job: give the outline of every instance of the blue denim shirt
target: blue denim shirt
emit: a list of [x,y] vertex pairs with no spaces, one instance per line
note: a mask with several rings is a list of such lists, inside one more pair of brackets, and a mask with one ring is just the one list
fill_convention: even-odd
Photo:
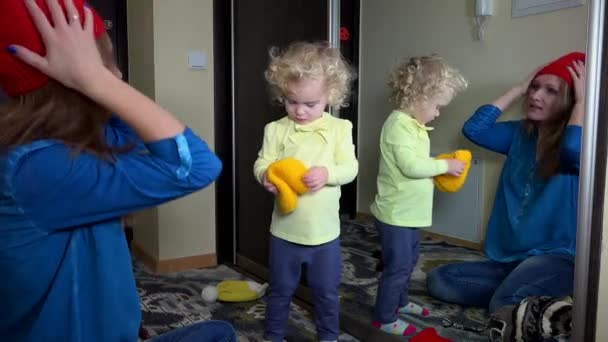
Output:
[[115,155],[114,162],[106,161],[86,152],[75,154],[68,146],[56,141],[39,141],[15,148],[0,156],[0,275],[0,304],[3,314],[0,320],[0,337],[4,341],[136,341],[141,318],[139,300],[135,286],[130,256],[120,221],[121,216],[142,209],[155,206],[203,188],[209,184],[220,174],[221,163],[202,140],[188,129],[176,137],[144,145],[131,130],[117,119],[112,119],[104,131],[108,143],[113,146],[135,145],[129,152]]
[[490,259],[502,262],[507,262],[524,259],[529,256],[553,253],[562,253],[574,255],[575,249],[579,167],[582,127],[570,125],[565,128],[560,147],[560,168],[558,173],[546,179],[538,176],[536,159],[537,137],[524,132],[520,121],[495,122],[502,111],[493,105],[484,105],[479,108],[463,127],[463,134],[470,140],[480,146],[507,156],[499,181],[492,211],[487,227],[485,242],[485,252]]

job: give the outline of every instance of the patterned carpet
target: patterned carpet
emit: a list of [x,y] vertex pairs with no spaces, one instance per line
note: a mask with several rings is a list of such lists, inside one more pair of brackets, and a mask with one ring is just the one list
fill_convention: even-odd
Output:
[[[196,322],[208,320],[224,320],[229,322],[235,327],[240,341],[258,342],[263,340],[263,325],[266,305],[263,299],[235,304],[221,303],[206,304],[201,297],[201,290],[208,285],[214,285],[223,280],[245,279],[242,275],[230,268],[222,265],[215,268],[201,269],[171,274],[156,275],[146,270],[143,266],[136,264],[134,271],[141,300],[143,327],[150,336],[155,336],[180,327],[189,325]],[[300,342],[316,341],[315,327],[310,314],[299,306],[292,304],[287,341]],[[357,342],[358,340],[344,333],[339,341]]]
[[[171,274],[156,275],[148,271],[138,263],[133,267],[141,300],[143,326],[149,335],[153,336],[200,321],[213,319],[229,321],[236,328],[240,341],[262,342],[265,302],[264,298],[256,301],[234,304],[215,303],[207,305],[201,298],[200,293],[205,286],[214,285],[223,280],[236,279],[244,279],[242,275],[230,268],[222,265],[212,269],[201,269]],[[485,336],[451,328],[444,328],[441,322],[444,317],[456,322],[472,326],[481,326],[488,315],[485,310],[462,307],[441,302],[429,297],[426,291],[425,279],[426,273],[438,265],[448,262],[471,260],[479,260],[484,257],[478,252],[441,243],[422,242],[419,265],[412,277],[410,288],[411,300],[431,309],[430,317],[403,317],[421,329],[427,327],[435,327],[440,335],[456,341],[490,341]],[[375,270],[378,260],[371,254],[378,248],[376,232],[371,223],[362,221],[345,221],[342,226],[343,283],[340,289],[341,301],[341,310],[357,317],[364,324],[370,324],[379,273]],[[287,342],[316,341],[315,329],[309,313],[297,305],[292,305]],[[357,342],[357,339],[345,333],[339,337],[341,342]]]
[[[440,335],[456,342],[464,341],[469,342],[490,341],[489,336],[452,328],[444,328],[441,321],[445,318],[463,325],[473,327],[483,326],[487,318],[487,310],[476,308],[467,308],[439,301],[429,296],[426,287],[426,274],[431,270],[440,265],[451,262],[483,260],[485,256],[480,252],[446,244],[441,242],[423,241],[420,247],[420,258],[411,280],[409,293],[411,300],[429,309],[431,313],[429,317],[423,317],[410,315],[401,317],[421,330],[429,326],[435,328]],[[343,276],[341,290],[341,311],[349,313],[360,320],[362,324],[369,324],[372,317],[379,274],[376,270],[378,260],[372,253],[379,248],[377,232],[370,221],[343,221],[341,238],[343,263]]]

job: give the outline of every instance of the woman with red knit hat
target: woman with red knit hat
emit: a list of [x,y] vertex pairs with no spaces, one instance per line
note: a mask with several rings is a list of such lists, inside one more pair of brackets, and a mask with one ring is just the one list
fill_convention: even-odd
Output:
[[[81,0],[1,0],[0,8],[0,86],[10,97],[7,103],[0,105],[0,261],[0,301],[3,313],[0,323],[0,338],[4,341],[136,341],[141,318],[139,299],[136,291],[130,256],[119,217],[134,211],[158,205],[201,189],[213,182],[221,170],[221,163],[205,142],[172,115],[122,81],[117,74],[110,40],[98,15]],[[211,321],[180,329],[160,337],[157,341],[236,341],[235,334],[229,323]]]
[[[475,144],[506,156],[499,182],[491,215],[487,227],[485,242],[485,253],[489,260],[445,265],[432,271],[427,280],[428,289],[433,296],[448,302],[489,308],[491,313],[505,305],[518,303],[526,297],[539,296],[561,297],[571,295],[573,291],[574,263],[581,135],[584,111],[585,55],[574,51],[559,58],[534,73],[524,82],[515,86],[491,104],[481,106],[464,125],[463,134]],[[524,97],[523,106],[524,114],[522,120],[497,122],[501,113],[520,97]]]

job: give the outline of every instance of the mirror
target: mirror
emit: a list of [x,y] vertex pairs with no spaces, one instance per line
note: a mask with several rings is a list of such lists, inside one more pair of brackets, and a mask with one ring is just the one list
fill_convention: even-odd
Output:
[[[500,285],[496,283],[483,303],[458,304],[442,298],[442,291],[432,296],[427,287],[428,274],[442,265],[485,261],[488,256],[483,249],[505,160],[506,156],[474,144],[463,136],[462,127],[479,106],[496,100],[517,84],[521,84],[534,69],[571,51],[586,51],[588,15],[592,1],[557,10],[544,1],[542,14],[513,16],[511,2],[484,0],[480,9],[474,0],[409,2],[394,0],[380,0],[372,2],[356,2],[359,14],[356,35],[349,36],[358,42],[359,52],[354,59],[359,74],[349,119],[356,124],[355,140],[360,168],[356,184],[356,219],[343,214],[341,227],[342,279],[340,290],[342,329],[364,341],[400,340],[372,326],[379,277],[384,266],[380,241],[370,210],[377,191],[380,134],[385,120],[395,107],[389,102],[388,76],[403,58],[437,53],[450,65],[460,71],[469,82],[468,88],[453,99],[441,112],[441,116],[430,124],[430,151],[432,155],[463,149],[471,150],[473,156],[465,184],[457,193],[434,192],[432,226],[421,229],[418,261],[411,275],[408,292],[411,302],[421,305],[429,311],[429,315],[404,314],[400,317],[422,330],[433,327],[439,335],[454,341],[487,341],[490,301]],[[252,220],[235,215],[235,234],[248,241],[239,241],[234,262],[265,280],[269,279],[266,250],[267,244],[246,237],[253,232],[265,232],[268,224],[251,224]],[[559,189],[554,197],[567,202],[568,210],[550,201],[541,213],[561,213],[568,226],[564,239],[572,242],[576,233],[577,191]],[[550,255],[557,255],[557,260],[546,265],[564,264],[560,271],[569,275],[549,281],[552,285],[564,285],[567,289],[555,293],[572,295],[575,261],[567,247]],[[240,124],[251,127],[238,137],[237,153],[259,146],[263,125],[251,125],[249,119],[241,119]],[[249,197],[239,196],[239,187],[246,183],[262,192],[252,179],[249,169],[244,166],[233,170],[236,197],[242,200]],[[550,181],[537,181],[536,158],[527,163],[522,162],[538,198]],[[506,257],[499,260],[505,268],[490,266],[491,271],[504,270],[500,283],[527,259],[519,255],[510,259]],[[526,111],[518,99],[500,115],[499,121],[520,120]],[[555,176],[573,188],[578,186],[577,170],[559,168]],[[258,222],[268,221],[270,214],[259,209],[272,205],[261,201],[255,206],[239,206],[265,217]],[[247,87],[247,83],[239,83],[243,73],[236,72],[236,88]],[[311,303],[309,293],[298,291],[296,296]],[[266,64],[253,74],[259,83]],[[524,192],[521,178],[513,189]],[[542,245],[538,255],[554,247]],[[266,106],[268,99],[251,95]],[[238,111],[232,118],[238,128],[239,116]],[[551,225],[556,225],[557,214],[553,214]],[[245,55],[237,53],[236,62]],[[574,132],[573,141],[581,142]],[[536,139],[533,127],[530,139]],[[456,289],[468,289],[462,283]],[[531,271],[531,280],[538,273]],[[343,198],[353,199],[343,192]],[[301,284],[306,285],[305,273]]]
[[[493,1],[492,15],[483,19],[483,34],[478,36],[475,14],[475,1],[438,1],[410,2],[381,0],[361,3],[359,94],[359,120],[358,155],[360,166],[357,189],[359,220],[344,220],[342,233],[343,279],[341,288],[342,314],[351,317],[354,325],[369,325],[374,316],[374,307],[377,290],[380,247],[378,234],[369,215],[376,192],[376,177],[378,170],[380,132],[387,116],[394,108],[388,101],[387,76],[403,57],[437,53],[449,64],[460,71],[469,82],[469,87],[441,111],[441,116],[429,125],[435,128],[429,133],[433,155],[462,148],[471,150],[474,156],[465,185],[458,193],[435,192],[432,227],[422,230],[418,263],[409,281],[409,295],[412,302],[422,305],[430,311],[430,316],[398,315],[404,320],[415,325],[419,331],[432,326],[442,336],[455,341],[489,341],[487,331],[482,332],[489,318],[488,305],[468,306],[449,303],[430,295],[427,286],[427,275],[442,264],[487,260],[483,246],[505,156],[477,146],[463,136],[461,128],[479,106],[494,101],[515,85],[520,83],[537,67],[571,51],[585,51],[586,44],[589,2],[571,8],[513,18],[509,1]],[[564,285],[573,291],[574,257],[565,257],[562,269],[571,276],[552,279],[556,292],[558,285]],[[558,201],[573,200],[569,217],[569,240],[575,237],[576,207],[576,193],[562,193]],[[499,121],[522,119],[522,106],[517,101],[500,116]],[[363,340],[383,340],[381,336],[369,332]],[[471,278],[455,276],[456,280],[467,281]],[[514,269],[510,267],[499,283]],[[569,183],[579,185],[575,178],[571,178]],[[533,273],[527,281],[538,280]],[[498,284],[487,284],[496,288]]]

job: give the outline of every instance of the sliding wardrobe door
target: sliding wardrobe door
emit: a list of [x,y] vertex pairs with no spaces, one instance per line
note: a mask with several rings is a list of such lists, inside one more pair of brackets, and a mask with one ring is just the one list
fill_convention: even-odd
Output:
[[265,278],[268,255],[269,230],[274,197],[264,190],[254,178],[252,168],[262,142],[264,125],[285,115],[284,109],[271,103],[264,77],[264,71],[269,61],[268,49],[273,46],[284,48],[292,41],[301,40],[327,40],[328,12],[327,0],[234,0],[232,10],[233,22],[233,127],[235,192],[234,192],[237,264]]

